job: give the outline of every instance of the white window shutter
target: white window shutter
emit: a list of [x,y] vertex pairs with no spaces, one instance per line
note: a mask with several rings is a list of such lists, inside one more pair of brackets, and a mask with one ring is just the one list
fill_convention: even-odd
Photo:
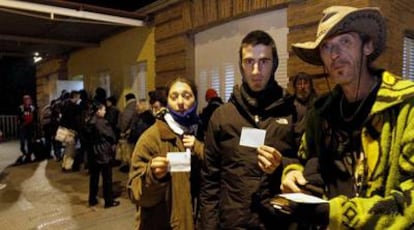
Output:
[[287,61],[288,57],[287,36],[289,30],[287,26],[287,9],[280,9],[269,12],[255,15],[232,21],[195,34],[195,82],[198,87],[199,111],[206,105],[204,98],[206,89],[211,88],[216,89],[220,97],[225,101],[229,100],[235,84],[241,85],[242,80],[239,69],[239,56],[238,52],[241,41],[246,34],[254,30],[261,30],[265,31],[271,35],[275,41],[278,50],[279,62],[279,67],[274,77],[282,87],[287,87],[288,80],[287,73]]
[[402,75],[404,79],[407,79],[414,80],[414,38],[409,37],[405,36],[407,37],[404,37],[403,51],[403,64]]

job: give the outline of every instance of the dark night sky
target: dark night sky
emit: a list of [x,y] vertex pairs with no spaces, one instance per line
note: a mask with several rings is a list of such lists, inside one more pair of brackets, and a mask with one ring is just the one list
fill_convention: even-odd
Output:
[[18,105],[20,105],[23,94],[28,94],[32,96],[33,100],[35,101],[36,92],[35,67],[33,63],[33,59],[27,59],[7,57],[1,57],[0,60],[0,114],[15,114],[17,110]]

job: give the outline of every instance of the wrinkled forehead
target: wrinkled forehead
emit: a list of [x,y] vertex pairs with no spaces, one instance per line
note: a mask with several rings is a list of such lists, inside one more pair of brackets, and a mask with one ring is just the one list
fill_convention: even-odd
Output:
[[184,82],[176,81],[171,87],[169,91],[169,95],[175,94],[179,93],[178,94],[185,92],[185,93],[189,93],[193,94],[193,92],[190,85]]

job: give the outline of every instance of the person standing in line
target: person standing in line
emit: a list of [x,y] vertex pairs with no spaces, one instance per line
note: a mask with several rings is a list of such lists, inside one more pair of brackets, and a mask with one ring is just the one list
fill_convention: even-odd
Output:
[[106,99],[106,113],[105,117],[108,121],[112,128],[118,140],[119,136],[119,129],[118,124],[120,111],[119,110],[116,106],[117,101],[115,96],[111,96]]
[[149,92],[148,94],[150,99],[149,100],[149,101],[153,115],[160,118],[165,114],[167,105],[167,92],[166,94],[167,89],[164,87],[156,87],[158,88],[154,90]]
[[[205,141],[205,158],[201,172],[200,217],[200,223],[199,228],[204,230],[213,229],[270,229],[273,223],[277,223],[281,230],[289,225],[286,221],[271,216],[269,211],[263,203],[267,198],[279,193],[280,179],[282,170],[281,163],[284,156],[294,156],[297,150],[294,140],[294,112],[293,97],[288,95],[274,79],[274,74],[278,66],[278,56],[275,42],[270,35],[263,31],[258,30],[248,33],[242,40],[239,51],[240,68],[243,84],[234,86],[233,92],[229,102],[221,106],[213,113],[208,126]],[[244,131],[253,129],[257,132],[265,133],[264,143],[254,147],[248,147],[240,144]]]
[[211,117],[213,113],[219,106],[223,104],[222,100],[218,95],[215,89],[209,88],[210,89],[206,90],[205,97],[206,102],[208,103],[206,107],[205,106],[200,114],[201,124],[201,129],[204,140],[204,135],[207,130],[208,124]]
[[139,99],[139,101],[137,105],[137,112],[134,116],[131,123],[130,134],[128,138],[128,142],[134,144],[134,147],[139,138],[145,130],[155,123],[156,118],[154,116],[152,112],[149,107],[149,105],[146,99]]
[[96,101],[92,103],[91,109],[92,115],[89,121],[87,122],[86,127],[87,138],[91,139],[84,142],[88,144],[85,148],[88,155],[90,155],[88,164],[90,177],[89,188],[89,206],[94,206],[98,204],[97,196],[99,187],[99,180],[100,174],[102,175],[103,185],[103,193],[105,202],[104,207],[107,208],[118,206],[120,202],[113,199],[112,186],[112,167],[111,163],[113,159],[116,140],[115,135],[108,121],[104,118],[106,111],[105,105]]
[[22,158],[23,162],[30,162],[32,156],[33,150],[33,146],[36,124],[36,107],[32,103],[32,99],[30,95],[23,95],[23,104],[18,107],[18,114],[20,129],[20,150],[22,154]]
[[313,87],[313,82],[311,77],[308,73],[300,72],[294,76],[293,83],[295,100],[294,103],[296,110],[297,117],[296,120],[295,128],[296,142],[299,147],[300,143],[300,140],[305,130],[306,119],[305,116],[307,112],[310,108],[316,96],[315,91]]
[[[137,229],[163,229],[186,230],[195,228],[194,219],[196,204],[192,203],[193,198],[197,197],[198,185],[199,180],[197,176],[199,168],[195,167],[203,157],[203,143],[195,136],[200,123],[197,114],[197,90],[195,84],[186,78],[178,78],[167,84],[167,109],[162,117],[157,118],[156,122],[144,132],[138,140],[133,153],[128,183],[129,198],[137,205]],[[191,163],[191,169],[180,171],[173,171],[168,156],[172,153],[176,154],[176,157],[186,162],[188,167]]]
[[135,143],[128,142],[128,138],[131,130],[130,130],[132,123],[133,118],[137,113],[136,109],[137,101],[135,96],[133,93],[129,93],[125,96],[126,104],[124,110],[120,115],[119,123],[120,133],[120,138],[119,142],[120,154],[121,164],[119,168],[120,171],[127,173],[129,170],[130,165],[130,161],[132,153]]
[[320,188],[329,202],[316,205],[306,209],[298,209],[291,207],[291,214],[297,221],[324,226],[330,229],[412,229],[414,225],[414,129],[414,82],[403,79],[387,71],[374,68],[373,62],[386,48],[386,21],[379,9],[374,7],[358,8],[343,6],[333,6],[323,10],[323,16],[319,23],[315,41],[292,44],[293,50],[302,60],[311,64],[321,66],[336,84],[335,88],[328,94],[316,100],[313,107],[308,113],[307,127],[299,151],[300,162],[285,167],[283,183],[281,187],[284,192],[304,192],[303,186],[309,184]]
[[62,115],[60,121],[60,125],[71,130],[75,134],[74,138],[69,140],[64,143],[65,146],[63,155],[62,168],[62,172],[67,172],[72,171],[74,165],[75,159],[77,156],[77,143],[79,139],[80,128],[82,127],[82,111],[80,105],[79,106],[80,100],[80,95],[79,91],[72,90],[70,94],[70,99],[66,101],[61,110]]

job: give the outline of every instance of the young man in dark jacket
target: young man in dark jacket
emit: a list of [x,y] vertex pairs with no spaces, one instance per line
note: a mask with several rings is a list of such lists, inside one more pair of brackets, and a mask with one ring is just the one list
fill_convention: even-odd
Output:
[[112,188],[112,167],[110,163],[113,159],[114,153],[114,147],[116,143],[116,137],[108,121],[104,118],[106,111],[105,105],[95,102],[92,105],[92,118],[87,123],[87,132],[89,140],[84,142],[87,143],[86,149],[89,155],[89,170],[90,174],[89,193],[89,205],[94,206],[98,204],[97,196],[98,192],[100,174],[102,174],[103,186],[103,192],[105,203],[105,208],[117,206],[121,203],[113,199]]
[[[279,193],[281,170],[282,156],[292,156],[296,153],[293,131],[293,120],[294,106],[292,97],[285,97],[284,91],[273,78],[278,65],[278,57],[275,43],[269,35],[262,31],[252,31],[242,40],[239,52],[240,68],[243,79],[241,86],[236,85],[229,102],[219,107],[213,114],[207,130],[205,142],[205,160],[202,171],[202,180],[200,200],[200,229],[267,229],[271,220],[277,221],[279,229],[284,229],[288,224],[276,218],[269,218],[267,211],[262,205],[263,197],[259,194],[263,191],[268,191],[270,196]],[[243,128],[255,128],[265,132],[264,144],[255,147],[248,147],[239,145]]]

